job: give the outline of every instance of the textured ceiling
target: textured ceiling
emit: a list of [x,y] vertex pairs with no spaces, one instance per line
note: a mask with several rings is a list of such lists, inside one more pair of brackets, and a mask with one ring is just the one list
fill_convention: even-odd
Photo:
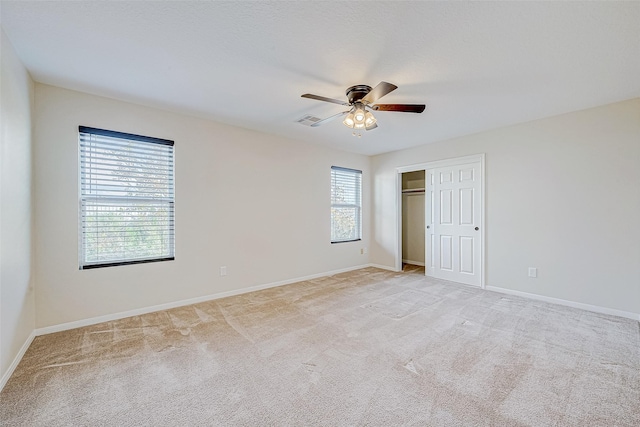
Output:
[[[160,2],[138,1],[102,2],[62,2],[0,1],[0,23],[35,81],[171,110],[283,136],[365,154],[377,154],[640,96],[640,2],[264,2]],[[343,110],[342,106],[300,98],[304,92],[343,99],[346,87],[356,84],[376,85],[382,79],[400,87],[381,100],[385,103],[427,103],[424,114],[377,112],[379,128],[354,138],[338,119],[313,129],[295,122],[306,114],[325,118]]]

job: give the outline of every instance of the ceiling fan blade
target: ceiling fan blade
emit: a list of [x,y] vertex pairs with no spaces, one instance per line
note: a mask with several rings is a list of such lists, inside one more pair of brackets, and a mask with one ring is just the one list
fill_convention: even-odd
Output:
[[317,127],[321,125],[326,122],[330,121],[338,117],[343,116],[349,113],[351,111],[349,110],[336,114],[331,116],[327,118],[321,120],[311,125],[311,127]]
[[370,107],[376,111],[387,111],[404,112],[421,113],[425,110],[426,106],[423,104],[378,104]]
[[370,104],[375,102],[377,100],[398,88],[397,86],[387,82],[382,81],[365,96],[362,98],[362,102],[366,104]]
[[346,106],[350,105],[347,102],[331,98],[310,94],[304,94],[300,97],[307,98],[322,101],[333,103]]

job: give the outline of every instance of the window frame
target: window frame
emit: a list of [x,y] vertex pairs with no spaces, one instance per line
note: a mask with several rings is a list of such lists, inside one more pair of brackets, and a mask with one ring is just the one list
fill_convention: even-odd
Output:
[[[171,140],[84,126],[78,126],[78,133],[78,236],[78,261],[80,270],[94,269],[98,268],[148,263],[175,260],[175,142]],[[145,197],[91,195],[84,192],[83,175],[87,169],[83,162],[86,157],[83,153],[83,134],[87,134],[119,139],[123,141],[134,141],[138,143],[147,143],[172,147],[167,151],[170,160],[168,161],[170,173],[164,175],[168,181],[167,189],[169,192],[169,196],[153,201],[154,204],[167,204],[167,224],[166,229],[169,235],[169,256],[155,256],[147,258],[139,258],[131,257],[131,253],[126,257],[109,261],[92,262],[87,260],[86,239],[88,234],[84,232],[84,227],[86,215],[85,205],[88,200],[96,201],[115,202],[125,200],[133,201],[138,200],[139,204],[132,203],[133,207],[142,207],[153,198]]]
[[[331,220],[330,224],[331,238],[331,244],[343,243],[361,241],[362,239],[362,171],[355,169],[336,166],[331,166]],[[357,224],[356,229],[356,237],[346,240],[334,240],[334,208],[355,208],[356,212],[356,216],[355,220]],[[357,177],[357,187],[354,192],[358,203],[342,203],[340,204],[334,203],[334,171],[338,171],[350,173]]]

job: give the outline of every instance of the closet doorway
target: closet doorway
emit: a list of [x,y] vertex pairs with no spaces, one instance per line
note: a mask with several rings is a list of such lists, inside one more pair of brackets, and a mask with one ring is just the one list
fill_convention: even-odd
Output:
[[396,270],[401,271],[405,264],[425,265],[425,275],[484,288],[485,284],[485,216],[484,211],[485,177],[485,154],[479,154],[468,156],[440,160],[396,168],[397,174],[397,237]]
[[425,266],[425,170],[402,173],[402,256],[403,270],[405,264],[421,266]]

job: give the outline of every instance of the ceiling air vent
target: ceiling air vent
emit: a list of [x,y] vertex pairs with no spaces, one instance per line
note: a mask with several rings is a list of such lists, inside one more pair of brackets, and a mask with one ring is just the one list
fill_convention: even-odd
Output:
[[309,115],[306,115],[301,118],[295,121],[301,124],[306,126],[310,126],[320,121],[322,119],[321,118]]

